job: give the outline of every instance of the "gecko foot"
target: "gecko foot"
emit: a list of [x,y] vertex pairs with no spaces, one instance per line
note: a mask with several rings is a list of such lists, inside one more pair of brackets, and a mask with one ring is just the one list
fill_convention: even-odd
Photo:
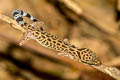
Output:
[[64,57],[64,56],[68,56],[70,59],[74,59],[75,58],[71,55],[64,53],[58,53],[58,55],[60,55]]

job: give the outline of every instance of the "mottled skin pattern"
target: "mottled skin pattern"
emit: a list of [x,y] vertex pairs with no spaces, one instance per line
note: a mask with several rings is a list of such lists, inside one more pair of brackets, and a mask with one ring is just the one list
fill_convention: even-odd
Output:
[[[24,44],[24,42],[30,39],[34,39],[35,40],[40,44],[43,46],[57,51],[60,52],[61,55],[66,56],[66,55],[79,62],[82,62],[89,65],[101,65],[101,61],[98,58],[95,53],[94,53],[90,50],[86,48],[80,48],[73,46],[75,45],[70,44],[70,42],[65,39],[61,39],[57,37],[56,36],[49,33],[50,32],[44,31],[45,30],[41,27],[41,25],[42,27],[41,22],[37,21],[33,16],[28,13],[25,12],[21,10],[14,10],[13,13],[14,18],[21,26],[22,27],[25,29],[25,34],[23,38],[20,43],[20,45]],[[30,18],[33,22],[32,24],[28,25],[24,20],[22,17],[23,16]]]

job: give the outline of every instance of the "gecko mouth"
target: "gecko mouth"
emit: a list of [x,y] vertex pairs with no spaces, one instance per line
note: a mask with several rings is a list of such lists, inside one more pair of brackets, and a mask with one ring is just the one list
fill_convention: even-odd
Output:
[[96,58],[93,60],[97,66],[99,66],[103,63],[97,58]]

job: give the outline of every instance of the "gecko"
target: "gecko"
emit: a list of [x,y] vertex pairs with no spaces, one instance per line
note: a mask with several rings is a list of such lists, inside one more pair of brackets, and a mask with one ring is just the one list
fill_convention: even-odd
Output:
[[[71,59],[75,59],[76,61],[81,62],[85,64],[92,65],[100,66],[102,64],[100,60],[96,55],[96,54],[91,51],[90,49],[86,48],[79,48],[70,43],[67,39],[61,39],[54,35],[44,30],[43,26],[43,22],[39,21],[33,16],[28,13],[21,10],[17,10],[19,9],[15,10],[12,12],[13,16],[13,17],[17,22],[20,26],[21,27],[24,29],[24,34],[19,44],[22,45],[27,41],[31,39],[35,40],[41,45],[47,48],[53,49],[54,50],[58,52],[58,55],[67,56],[71,58]],[[30,19],[33,23],[29,24],[22,18],[25,17],[26,17]]]

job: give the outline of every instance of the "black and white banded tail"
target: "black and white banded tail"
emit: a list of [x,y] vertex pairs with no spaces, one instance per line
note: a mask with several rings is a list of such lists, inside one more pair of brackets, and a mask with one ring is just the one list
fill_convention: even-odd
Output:
[[33,17],[33,16],[28,13],[25,12],[21,10],[14,10],[12,13],[14,18],[17,22],[19,24],[22,26],[27,24],[25,21],[22,16],[26,17],[33,21],[33,22],[37,22],[37,19]]

